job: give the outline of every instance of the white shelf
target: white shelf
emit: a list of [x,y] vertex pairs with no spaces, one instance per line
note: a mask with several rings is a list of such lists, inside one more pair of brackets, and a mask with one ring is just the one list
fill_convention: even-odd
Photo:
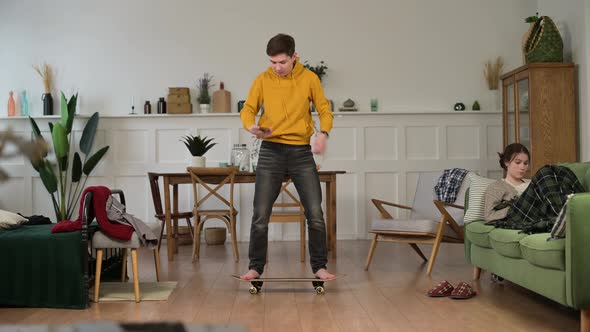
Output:
[[[490,114],[502,114],[498,111],[475,111],[468,110],[464,111],[439,111],[417,112],[334,112],[334,115],[338,117],[347,116],[369,116],[392,115],[467,115]],[[100,118],[156,118],[160,119],[164,118],[203,117],[239,117],[240,113],[211,113],[171,114],[148,114],[138,113],[136,114],[106,115],[100,114]],[[28,119],[28,116],[0,116],[0,120],[11,120]],[[43,116],[41,115],[33,115],[32,118],[37,119],[59,119],[60,115]],[[76,118],[89,118],[91,114],[77,114]],[[317,111],[311,114],[317,116]]]

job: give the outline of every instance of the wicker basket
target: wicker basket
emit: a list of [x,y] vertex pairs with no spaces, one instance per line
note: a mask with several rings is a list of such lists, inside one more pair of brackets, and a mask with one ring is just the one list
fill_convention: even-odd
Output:
[[548,16],[542,16],[538,21],[534,23],[532,30],[525,44],[525,55],[527,63],[538,62],[563,62],[563,42],[558,29],[553,21]]
[[226,228],[224,227],[210,227],[205,229],[205,242],[209,245],[222,245],[225,243],[226,237]]

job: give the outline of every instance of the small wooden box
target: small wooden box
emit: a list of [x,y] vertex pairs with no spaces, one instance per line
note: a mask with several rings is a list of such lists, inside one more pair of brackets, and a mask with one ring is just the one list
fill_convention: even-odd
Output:
[[190,91],[188,87],[169,87],[169,94],[189,95],[190,95]]
[[190,97],[189,95],[181,94],[168,94],[167,98],[167,102],[171,104],[186,104],[192,102],[190,101]]
[[188,114],[192,113],[192,104],[190,103],[172,103],[168,102],[167,105],[167,113],[172,114]]

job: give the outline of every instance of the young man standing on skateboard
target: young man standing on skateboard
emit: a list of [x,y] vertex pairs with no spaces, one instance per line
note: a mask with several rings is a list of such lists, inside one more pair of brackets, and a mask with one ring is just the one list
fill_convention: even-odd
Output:
[[[269,40],[266,51],[272,65],[257,77],[253,83],[243,108],[240,113],[244,128],[257,137],[263,139],[257,164],[253,215],[251,229],[249,251],[249,271],[240,277],[245,280],[257,279],[263,272],[266,261],[268,237],[268,225],[273,205],[279,194],[285,176],[290,176],[296,188],[304,208],[308,226],[310,260],[313,273],[320,279],[330,279],[336,277],[326,270],[327,259],[326,228],[321,207],[322,195],[317,169],[312,152],[322,154],[326,148],[328,136],[333,123],[333,115],[330,108],[330,102],[326,99],[318,76],[306,68],[301,64],[295,51],[295,41],[290,35],[278,34]],[[315,133],[310,108],[310,100],[314,103],[320,117],[320,130],[311,149],[310,138]],[[257,125],[254,119],[263,103],[264,108]]]

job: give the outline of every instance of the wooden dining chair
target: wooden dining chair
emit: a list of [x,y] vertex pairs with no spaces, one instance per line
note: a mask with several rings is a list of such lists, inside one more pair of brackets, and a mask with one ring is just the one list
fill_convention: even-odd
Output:
[[[234,207],[234,183],[236,174],[238,171],[238,167],[188,167],[187,171],[190,175],[193,187],[194,208],[193,213],[195,220],[195,229],[193,241],[193,251],[192,258],[193,262],[199,258],[200,246],[200,236],[204,223],[210,219],[217,219],[223,221],[226,225],[229,233],[230,231],[235,263],[239,261],[239,256],[237,244],[236,225],[236,217],[238,212]],[[204,209],[203,204],[213,196],[226,207],[225,209]],[[222,196],[219,192],[225,185],[229,185],[229,200]],[[208,179],[207,176],[220,176],[225,176],[222,181]],[[200,199],[198,193],[198,188],[203,188],[205,194]]]
[[[155,216],[161,223],[161,227],[158,244],[158,251],[160,248],[165,226],[165,220],[166,216],[164,212],[163,207],[159,184],[159,177],[157,173],[148,172],[148,176],[155,212]],[[191,220],[193,213],[192,211],[184,212],[176,212],[172,211],[171,215],[172,223],[172,230],[166,229],[166,232],[172,232],[172,236],[176,239],[178,235],[178,220],[182,219],[186,220],[190,235],[192,240],[194,236],[193,226]],[[178,241],[174,241],[176,245],[175,252],[178,252]],[[165,188],[163,189],[167,190],[170,188]]]
[[273,210],[268,223],[281,223],[294,222],[299,223],[300,233],[300,258],[301,262],[305,261],[306,238],[305,225],[306,220],[303,206],[297,196],[296,196],[290,191],[289,186],[292,183],[291,178],[282,185],[280,193],[284,194],[288,197],[286,202],[276,203],[273,204]]

